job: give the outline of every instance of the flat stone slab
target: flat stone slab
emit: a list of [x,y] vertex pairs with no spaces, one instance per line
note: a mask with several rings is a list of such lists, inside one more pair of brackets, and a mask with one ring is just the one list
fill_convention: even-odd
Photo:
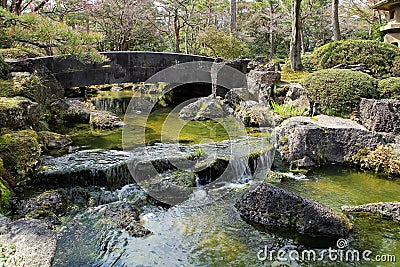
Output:
[[35,219],[21,219],[13,222],[0,214],[0,244],[8,246],[15,246],[15,253],[10,260],[12,262],[17,262],[19,266],[23,266],[42,267],[51,266],[55,255],[57,241],[56,240],[55,233],[49,229],[47,225]]
[[379,203],[373,203],[355,206],[342,206],[342,211],[349,213],[365,213],[378,214],[391,219],[400,223],[400,202],[381,202]]
[[[74,152],[60,157],[45,157],[38,171],[33,179],[34,183],[45,187],[76,186],[87,186],[92,185],[105,186],[115,189],[127,184],[145,182],[163,172],[176,169],[187,170],[198,173],[200,176],[209,174],[209,168],[214,168],[215,163],[227,162],[233,172],[241,174],[252,164],[253,169],[264,164],[271,164],[272,158],[269,162],[262,157],[267,154],[271,154],[272,146],[269,142],[261,138],[246,137],[228,141],[196,145],[162,144],[156,144],[152,146],[135,148],[131,151],[103,150],[90,150]],[[199,149],[204,153],[199,158],[197,154]]]

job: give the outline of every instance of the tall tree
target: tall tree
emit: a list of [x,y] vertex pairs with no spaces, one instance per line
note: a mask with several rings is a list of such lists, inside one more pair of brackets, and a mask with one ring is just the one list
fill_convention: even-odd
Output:
[[230,31],[233,35],[235,33],[237,28],[236,21],[236,0],[230,0]]
[[334,36],[334,41],[339,41],[341,38],[340,32],[339,17],[339,0],[332,0],[332,24]]
[[301,56],[301,1],[303,0],[292,0],[291,16],[292,24],[291,40],[290,47],[290,57],[291,69],[295,71],[300,70],[302,69]]

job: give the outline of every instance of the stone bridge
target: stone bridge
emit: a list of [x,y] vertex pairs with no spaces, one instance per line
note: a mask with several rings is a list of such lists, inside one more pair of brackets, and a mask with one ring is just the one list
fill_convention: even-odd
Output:
[[[148,52],[123,51],[119,52],[106,52],[102,53],[110,60],[103,63],[84,63],[70,56],[64,57],[44,57],[28,59],[9,63],[12,71],[26,71],[31,72],[40,65],[44,66],[51,72],[64,88],[97,84],[105,84],[135,82],[142,82],[147,80],[152,77],[151,82],[156,82],[163,81],[177,84],[198,83],[211,83],[210,73],[210,69],[214,61],[214,58],[200,56],[174,53]],[[232,75],[232,68],[227,73],[228,79],[217,83],[223,87],[228,88],[243,87],[246,82],[244,76],[237,71],[239,75]],[[245,72],[247,61],[243,61],[234,64],[236,69]]]

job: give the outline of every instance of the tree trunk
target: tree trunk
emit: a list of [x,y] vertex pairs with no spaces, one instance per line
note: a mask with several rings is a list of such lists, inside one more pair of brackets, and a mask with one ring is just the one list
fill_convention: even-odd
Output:
[[332,0],[332,22],[334,37],[334,41],[338,41],[341,39],[340,34],[339,18],[338,9],[339,4],[339,0]]
[[275,11],[274,6],[272,1],[268,1],[270,6],[270,27],[269,31],[270,45],[270,58],[272,59],[276,52],[276,47],[275,30],[275,23],[276,25],[275,16]]
[[179,20],[178,9],[175,9],[174,20],[174,25],[175,43],[175,51],[173,52],[180,53],[180,29]]
[[271,30],[270,35],[270,53],[269,55],[271,59],[273,58],[276,52],[276,43],[275,34],[273,30]]
[[231,34],[237,33],[236,32],[236,27],[237,29],[236,22],[236,0],[230,0],[230,30]]
[[301,56],[301,20],[300,16],[301,10],[301,0],[292,0],[291,18],[292,22],[292,29],[290,49],[290,55],[291,69],[295,71],[300,70],[302,69]]

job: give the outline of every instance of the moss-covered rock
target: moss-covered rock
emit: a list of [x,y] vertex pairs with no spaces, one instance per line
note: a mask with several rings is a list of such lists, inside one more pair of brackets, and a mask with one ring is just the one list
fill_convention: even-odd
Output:
[[346,160],[365,170],[370,170],[380,173],[385,174],[388,178],[400,177],[400,156],[399,151],[397,151],[390,145],[379,145],[373,149],[368,148],[364,148],[358,151],[357,154]]
[[12,192],[5,180],[2,178],[5,174],[5,170],[4,168],[2,159],[0,157],[0,214],[5,214],[8,212],[10,200],[12,193]]
[[8,64],[5,62],[4,61],[0,55],[0,79],[6,79],[9,73],[9,71]]
[[395,63],[400,55],[400,49],[393,45],[377,41],[367,40],[344,40],[346,41],[333,42],[320,47],[314,51],[308,63],[315,69],[325,69],[333,67],[340,64],[347,64],[351,65],[363,63],[365,64],[367,68],[371,69],[375,76],[389,76],[393,71]]
[[99,111],[93,112],[93,110],[90,114],[90,119],[89,123],[92,128],[95,129],[105,130],[106,129],[112,129],[124,127],[127,125],[117,116],[109,112],[103,111]]
[[391,78],[384,79],[379,81],[378,88],[380,98],[385,99],[400,99],[400,77],[389,77]]
[[35,102],[33,102],[26,98],[22,97],[16,97],[12,98],[0,97],[0,128],[9,128],[13,130],[19,130],[23,129],[36,128],[39,122],[40,116],[39,105]]
[[378,83],[376,79],[364,73],[356,71],[337,69],[328,69],[315,72],[305,77],[302,83],[311,102],[315,102],[319,103],[319,110],[324,114],[337,116],[348,117],[358,106],[362,98],[376,98],[378,95],[377,87]]
[[69,136],[47,131],[40,131],[42,132],[38,132],[39,142],[43,147],[43,150],[49,151],[48,150],[60,149],[69,145],[72,143],[71,137]]
[[38,141],[38,136],[35,131],[29,130],[25,130],[2,135],[0,137],[0,159],[2,157],[5,168],[8,172],[14,176],[14,179],[8,178],[9,182],[11,186],[19,183],[24,181],[29,173],[34,170],[40,159],[41,151],[40,145]]
[[76,99],[61,99],[54,102],[49,106],[48,112],[50,116],[50,120],[59,122],[62,121],[74,122],[83,123],[89,123],[91,110],[94,108],[91,103],[84,102]]

